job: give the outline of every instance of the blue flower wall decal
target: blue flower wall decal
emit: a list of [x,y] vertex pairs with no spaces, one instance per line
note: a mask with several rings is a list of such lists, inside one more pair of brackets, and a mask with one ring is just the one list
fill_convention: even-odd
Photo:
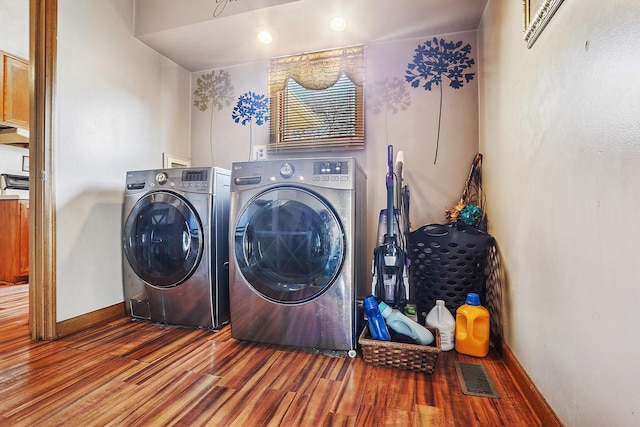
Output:
[[257,94],[250,91],[240,96],[236,105],[233,109],[232,116],[235,123],[239,123],[245,126],[248,122],[250,125],[250,135],[249,158],[251,161],[252,151],[252,125],[255,120],[256,125],[261,126],[269,120],[269,98],[264,95]]
[[213,138],[212,133],[214,108],[221,110],[224,106],[229,107],[234,97],[234,88],[231,83],[230,75],[227,71],[221,70],[217,72],[215,70],[204,74],[198,77],[196,84],[196,89],[194,92],[194,106],[203,112],[207,110],[211,104],[210,126],[209,127],[210,135],[209,133],[212,161],[213,163]]
[[435,38],[428,40],[416,48],[412,63],[408,64],[405,77],[406,81],[414,88],[422,87],[426,90],[431,91],[434,85],[440,87],[440,104],[436,150],[434,161],[434,165],[437,159],[442,111],[442,89],[443,77],[449,79],[449,87],[459,89],[474,78],[475,74],[468,71],[475,63],[474,59],[469,57],[471,50],[470,44],[463,45],[462,41],[452,42]]

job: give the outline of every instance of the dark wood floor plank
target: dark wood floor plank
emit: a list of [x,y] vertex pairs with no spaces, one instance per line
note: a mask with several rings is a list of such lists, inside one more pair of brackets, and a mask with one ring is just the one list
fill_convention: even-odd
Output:
[[334,404],[335,399],[337,398],[340,385],[337,381],[318,378],[313,389],[309,391],[309,399],[306,407],[303,413],[304,416],[302,420],[309,425],[314,425],[319,426],[324,425],[328,425],[329,416],[333,414],[329,410]]
[[82,404],[94,390],[98,390],[106,384],[113,384],[118,378],[122,372],[128,370],[132,362],[121,359],[111,359],[105,360],[95,360],[93,367],[82,372],[76,371],[74,378],[62,378],[49,388],[44,390],[30,400],[23,399],[23,405],[17,407],[15,411],[9,412],[14,420],[33,426],[50,424],[63,425],[80,414],[80,410],[83,406],[91,411],[100,408],[101,402],[91,401],[86,405]]
[[280,425],[295,395],[295,393],[268,388],[261,388],[258,392],[248,399],[243,405],[234,418],[230,426],[236,426],[240,427],[249,426],[257,426]]
[[[124,378],[142,366],[141,362],[123,359],[112,359],[119,363],[117,371],[111,376],[104,376],[90,388],[90,384],[83,384],[81,395],[73,402],[63,407],[56,413],[44,413],[42,419],[32,425],[40,425],[47,420],[55,425],[69,425],[70,421],[79,426],[103,426],[117,419],[120,414],[126,414],[138,406],[140,402],[139,398],[136,394],[137,390],[136,386],[123,382]],[[114,365],[104,367],[111,369]]]
[[179,419],[183,411],[187,411],[198,404],[201,395],[214,385],[215,380],[207,376],[184,371],[172,376],[168,386],[158,388],[159,383],[146,385],[137,393],[143,398],[153,394],[153,399],[148,399],[138,406],[127,416],[122,419],[123,424],[129,426],[169,425]]
[[362,404],[364,397],[364,385],[366,380],[367,370],[363,360],[358,358],[352,361],[350,367],[342,378],[341,386],[337,393],[337,398],[331,411],[335,413],[351,417],[356,417],[359,409]]
[[415,404],[415,396],[416,386],[415,388],[416,377],[412,372],[406,371],[398,371],[396,375],[393,375],[393,379],[388,382],[387,395],[385,405],[388,408],[398,409],[404,411],[412,411]]
[[287,410],[279,424],[283,426],[296,426],[305,425],[304,423],[306,419],[306,410],[312,397],[307,394],[294,393],[294,396]]
[[217,401],[213,404],[218,408],[214,411],[206,410],[209,419],[207,424],[214,426],[226,426],[232,424],[237,417],[242,415],[245,408],[245,403],[253,401],[260,394],[261,390],[255,389],[247,388],[243,390],[231,389],[234,392],[229,395],[227,399],[218,406]]
[[454,425],[452,418],[447,419],[443,409],[437,407],[417,404],[414,408],[415,414],[414,425],[417,426],[444,427],[449,427]]
[[162,333],[150,340],[139,341],[135,347],[130,351],[121,355],[123,357],[148,362],[152,362],[161,358],[169,352],[174,351],[177,345],[179,347],[187,344],[197,338],[205,331],[184,328],[157,326]]
[[396,374],[395,370],[370,366],[365,366],[365,368],[367,375],[365,379],[364,387],[363,400],[364,404],[376,407],[383,408],[386,402],[388,389],[387,384],[387,378],[392,378]]
[[181,426],[201,426],[224,425],[222,424],[214,424],[212,420],[215,415],[224,412],[221,408],[229,408],[227,404],[236,394],[236,390],[231,389],[214,385],[203,394],[197,404],[190,409],[183,411],[179,420],[177,420],[176,425]]

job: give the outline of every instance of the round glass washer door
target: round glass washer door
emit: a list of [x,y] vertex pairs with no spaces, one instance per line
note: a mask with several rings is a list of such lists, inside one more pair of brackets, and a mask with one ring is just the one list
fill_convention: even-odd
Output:
[[258,195],[248,202],[240,213],[235,227],[234,246],[235,256],[239,268],[247,282],[260,294],[269,300],[285,303],[296,303],[310,300],[320,295],[331,286],[337,277],[343,265],[345,256],[345,239],[343,227],[334,209],[320,196],[306,189],[296,187],[284,186],[270,189]]
[[189,278],[198,266],[202,255],[204,239],[202,225],[198,216],[190,204],[180,195],[164,191],[157,191],[144,196],[135,204],[124,225],[123,241],[125,255],[134,272],[143,280],[150,285],[161,288],[177,286]]

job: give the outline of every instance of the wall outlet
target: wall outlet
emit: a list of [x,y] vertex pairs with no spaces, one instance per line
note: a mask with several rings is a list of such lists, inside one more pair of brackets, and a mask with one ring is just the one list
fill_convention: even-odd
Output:
[[252,160],[256,161],[259,160],[266,160],[267,158],[267,146],[265,145],[255,145],[257,146],[253,146],[253,155]]

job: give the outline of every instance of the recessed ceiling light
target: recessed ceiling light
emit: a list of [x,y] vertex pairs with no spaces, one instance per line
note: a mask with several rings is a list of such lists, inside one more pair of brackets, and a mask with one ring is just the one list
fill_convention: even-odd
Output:
[[258,40],[262,43],[264,44],[268,44],[272,42],[273,40],[272,34],[267,31],[260,31],[257,36]]
[[340,17],[335,17],[331,20],[330,24],[331,28],[335,31],[341,31],[345,29],[346,25],[344,18]]

